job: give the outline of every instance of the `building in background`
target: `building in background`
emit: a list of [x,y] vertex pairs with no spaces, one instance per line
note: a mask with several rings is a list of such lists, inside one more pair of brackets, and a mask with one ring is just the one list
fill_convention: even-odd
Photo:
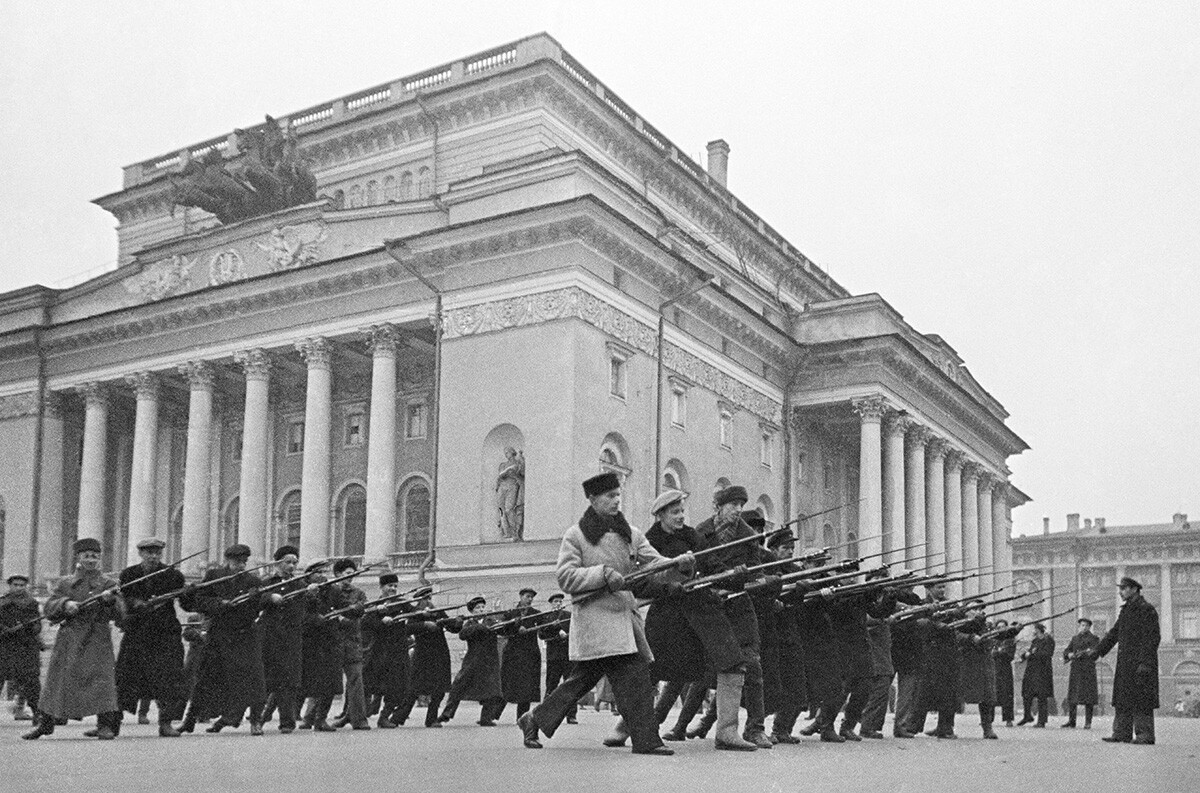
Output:
[[[1103,517],[1080,521],[1080,514],[1070,514],[1064,531],[1050,533],[1050,518],[1044,518],[1043,534],[1013,537],[1013,581],[1018,591],[1049,594],[1049,600],[1017,616],[1022,619],[1042,618],[1080,603],[1080,609],[1055,619],[1050,628],[1061,650],[1075,630],[1078,616],[1092,619],[1094,632],[1101,636],[1115,623],[1121,604],[1116,583],[1129,575],[1143,584],[1143,596],[1160,612],[1162,642],[1159,649],[1160,697],[1164,712],[1175,710],[1174,703],[1195,703],[1200,700],[1200,527],[1192,527],[1185,514],[1175,514],[1170,523],[1120,526],[1108,525]],[[1110,707],[1112,678],[1116,660],[1115,652],[1098,663],[1102,706]],[[1064,695],[1069,671],[1059,656],[1055,663],[1056,691]]]
[[[691,491],[690,519],[705,518],[714,486],[742,483],[770,522],[817,514],[800,525],[805,545],[847,544],[861,553],[926,542],[911,558],[943,550],[954,568],[984,565],[1007,581],[1012,508],[1028,499],[1008,482],[1007,458],[1028,448],[1006,425],[1007,414],[941,336],[917,332],[879,294],[851,295],[727,189],[730,146],[713,140],[703,169],[544,33],[128,166],[121,190],[96,200],[117,219],[118,268],[67,289],[33,287],[0,295],[0,489],[4,571],[31,571],[40,582],[65,573],[75,536],[102,538],[109,568],[123,566],[146,534],[166,538],[169,558],[201,551],[208,560],[237,540],[263,559],[281,542],[298,543],[304,559],[360,553],[511,602],[520,583],[550,591],[560,535],[585,508],[579,481],[602,469],[624,477],[626,513],[635,525],[648,525],[647,507],[663,485]],[[283,133],[315,178],[314,200],[234,221],[173,204],[180,179],[200,164],[245,168],[260,141]]]

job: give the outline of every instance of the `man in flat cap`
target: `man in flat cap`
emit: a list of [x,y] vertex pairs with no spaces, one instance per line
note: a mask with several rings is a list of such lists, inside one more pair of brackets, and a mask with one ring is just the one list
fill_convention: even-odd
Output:
[[[653,709],[654,692],[648,665],[652,658],[637,602],[624,577],[642,566],[665,561],[638,529],[631,526],[620,512],[621,484],[617,476],[608,472],[587,479],[582,486],[590,505],[578,522],[567,529],[560,545],[556,576],[560,589],[573,597],[569,654],[575,666],[570,676],[531,711],[518,719],[526,749],[540,749],[539,731],[551,737],[578,699],[606,676],[612,685],[636,754],[673,755],[659,737]],[[638,581],[639,594],[649,597],[678,594],[681,585],[652,579],[644,588]]]
[[[299,551],[294,545],[282,545],[273,554],[275,568],[263,581],[264,592],[260,599],[262,610],[259,623],[262,639],[262,653],[265,689],[279,712],[279,733],[288,734],[296,729],[302,678],[303,640],[303,626],[308,607],[308,599],[313,596],[308,590],[315,591],[317,584],[310,584],[306,575],[296,575]],[[266,722],[265,712],[258,721]]]
[[1091,729],[1094,711],[1099,698],[1096,665],[1096,650],[1101,640],[1092,631],[1092,620],[1082,616],[1077,622],[1078,630],[1063,652],[1063,661],[1069,665],[1068,693],[1066,706],[1068,717],[1067,721],[1061,726],[1065,728],[1075,728],[1077,724],[1077,713],[1079,704],[1084,706],[1085,718],[1084,729]]
[[[28,592],[29,577],[19,574],[12,574],[6,580],[8,590],[0,600],[0,681],[7,681],[32,709],[37,709],[41,689],[40,682],[41,622],[39,604]],[[14,707],[14,718],[19,717]]]
[[163,737],[179,737],[180,733],[173,727],[172,721],[182,718],[187,695],[183,669],[184,655],[180,624],[175,611],[175,597],[152,603],[154,598],[180,592],[186,584],[183,574],[178,569],[164,565],[162,558],[165,541],[151,536],[136,543],[140,562],[121,570],[119,578],[128,613],[122,628],[124,633],[117,658],[116,679],[120,710],[137,713],[140,699],[153,699],[157,702],[159,735]]
[[403,725],[420,695],[427,695],[428,703],[424,722],[425,728],[439,728],[443,725],[438,719],[440,705],[451,685],[451,668],[449,647],[445,636],[446,632],[457,633],[463,628],[463,619],[447,614],[454,609],[434,610],[431,595],[428,589],[419,601],[413,616],[407,620],[414,637],[415,645],[411,659],[408,686],[400,705],[389,717],[397,725]]
[[[349,724],[354,730],[369,730],[363,680],[363,665],[364,659],[361,624],[367,600],[365,593],[353,584],[353,578],[346,578],[327,587],[333,612],[341,612],[332,618],[339,629],[341,664],[345,687],[344,714],[331,724],[335,729]],[[358,564],[351,557],[335,561],[333,568],[334,578],[339,578],[359,568]]]
[[363,665],[363,688],[368,700],[368,714],[379,713],[377,728],[392,729],[399,725],[391,716],[400,709],[408,686],[409,676],[409,649],[412,624],[403,618],[404,614],[413,612],[412,604],[399,597],[399,578],[396,573],[388,572],[378,576],[381,598],[396,597],[396,600],[369,606],[362,620],[363,643],[365,659]]
[[118,708],[114,658],[110,623],[119,623],[125,618],[125,604],[120,594],[118,582],[101,571],[102,549],[100,542],[93,538],[80,538],[74,542],[75,573],[60,580],[44,607],[47,619],[61,622],[49,662],[45,685],[40,697],[33,730],[21,737],[30,740],[52,734],[57,721],[97,716],[97,737],[104,741],[116,737],[120,716]]
[[1101,640],[1096,650],[1097,657],[1103,657],[1115,646],[1119,644],[1113,687],[1113,704],[1116,711],[1112,735],[1104,737],[1104,741],[1151,745],[1155,743],[1154,710],[1159,706],[1158,651],[1160,640],[1160,625],[1158,612],[1142,595],[1140,581],[1126,577],[1119,582],[1119,591],[1123,604],[1116,623]]
[[[531,605],[537,593],[532,587],[525,586],[519,590],[518,606],[501,618],[505,625],[500,634],[507,639],[502,651],[500,667],[502,695],[505,703],[516,703],[518,717],[529,711],[531,704],[541,699],[540,681],[542,658],[537,633],[541,612]],[[493,717],[498,720],[505,706],[501,704]]]
[[1045,625],[1041,622],[1033,624],[1034,634],[1029,647],[1022,654],[1021,658],[1027,662],[1022,681],[1022,695],[1024,706],[1024,716],[1016,725],[1022,726],[1033,721],[1032,708],[1036,702],[1037,716],[1035,727],[1044,728],[1047,721],[1049,700],[1054,698],[1053,660],[1055,655],[1055,643],[1053,637],[1048,633]]
[[[547,694],[569,676],[572,666],[569,656],[570,612],[564,608],[565,596],[560,591],[547,598],[551,609],[546,613],[546,621],[538,630],[538,636],[545,644],[545,690]],[[566,723],[571,724],[577,723],[577,708],[573,705],[566,715]]]
[[468,601],[467,608],[470,615],[463,620],[458,637],[467,644],[467,651],[460,668],[453,680],[445,706],[439,718],[440,723],[449,722],[455,715],[459,702],[463,700],[476,701],[481,705],[478,723],[482,728],[496,726],[495,717],[504,706],[500,679],[498,646],[495,626],[498,620],[490,616],[484,616],[487,612],[487,601],[480,595]]
[[210,620],[205,651],[201,661],[194,697],[212,696],[219,716],[206,731],[216,734],[226,727],[239,727],[248,708],[251,735],[262,735],[261,717],[266,699],[261,639],[256,623],[262,605],[255,593],[263,584],[258,576],[246,569],[251,550],[245,544],[234,544],[224,552],[225,565],[207,571],[202,583],[225,579],[203,589],[185,593],[179,601],[186,610],[203,614]]

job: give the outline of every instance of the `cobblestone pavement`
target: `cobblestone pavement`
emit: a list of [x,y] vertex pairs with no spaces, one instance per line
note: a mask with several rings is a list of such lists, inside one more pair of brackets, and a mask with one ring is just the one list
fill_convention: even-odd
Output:
[[85,725],[74,723],[34,743],[18,739],[29,726],[0,711],[0,757],[4,757],[0,791],[22,791],[74,789],[130,791],[329,791],[378,788],[399,791],[519,791],[526,793],[573,791],[760,791],[886,791],[890,793],[941,793],[960,790],[994,793],[1177,791],[1200,790],[1200,720],[1158,719],[1158,745],[1152,747],[1102,744],[1112,722],[1098,718],[1092,731],[998,727],[1001,741],[983,741],[973,715],[960,716],[957,741],[931,739],[869,741],[831,746],[807,738],[803,744],[744,754],[713,751],[710,740],[674,744],[676,756],[665,758],[632,755],[628,749],[607,749],[599,745],[614,721],[608,712],[583,711],[578,726],[564,725],[541,752],[523,749],[510,706],[500,727],[482,729],[473,723],[477,708],[466,702],[457,720],[439,731],[412,724],[390,731],[279,734],[270,724],[264,737],[249,737],[247,726],[217,735],[198,734],[175,740],[158,739],[155,727],[126,722],[121,738],[107,743],[81,737]]

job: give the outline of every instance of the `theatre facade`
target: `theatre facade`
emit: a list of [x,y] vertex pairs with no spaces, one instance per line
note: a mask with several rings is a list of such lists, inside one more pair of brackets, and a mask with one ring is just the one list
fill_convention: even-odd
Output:
[[846,544],[861,554],[925,542],[910,558],[941,551],[954,563],[1009,575],[1011,509],[1028,499],[1009,482],[1006,459],[1027,447],[1006,425],[1007,412],[975,379],[945,339],[913,329],[879,294],[851,295],[727,189],[730,146],[714,140],[703,169],[544,33],[277,119],[317,181],[317,200],[229,224],[199,209],[171,206],[173,176],[214,151],[231,164],[244,157],[245,135],[228,134],[126,167],[122,190],[95,201],[117,219],[118,267],[69,289],[32,287],[0,295],[0,483],[3,571],[32,573],[41,585],[70,571],[70,542],[79,535],[103,539],[109,569],[128,563],[139,538],[156,534],[168,541],[168,559],[196,553],[193,571],[236,540],[264,559],[283,541],[298,544],[303,560],[354,553],[511,602],[520,583],[551,589],[559,538],[586,506],[578,482],[599,470],[616,470],[624,481],[624,511],[634,525],[649,526],[648,505],[664,485],[686,489],[691,522],[707,516],[714,486],[741,483],[772,523],[796,520],[805,546]]

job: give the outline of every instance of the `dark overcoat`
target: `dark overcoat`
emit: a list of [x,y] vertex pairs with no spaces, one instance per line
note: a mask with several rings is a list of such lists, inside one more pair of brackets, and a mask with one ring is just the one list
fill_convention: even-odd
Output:
[[787,598],[796,603],[786,608],[793,612],[798,635],[803,652],[805,676],[809,694],[818,703],[841,703],[844,691],[840,669],[842,662],[832,627],[829,620],[825,603],[819,599],[803,603],[802,594]]
[[39,620],[11,633],[6,632],[11,628],[39,617],[40,611],[37,601],[26,592],[19,595],[6,594],[0,598],[0,680],[21,680],[31,673],[38,674],[40,669],[41,633],[41,621]]
[[1035,636],[1030,646],[1023,655],[1026,661],[1022,682],[1022,699],[1054,698],[1053,661],[1055,653],[1055,641],[1048,633],[1041,636]]
[[321,589],[312,597],[307,600],[302,642],[302,692],[307,697],[326,697],[341,694],[343,687],[341,634],[337,623],[323,618],[333,610],[334,597],[329,586]]
[[96,603],[69,617],[65,609],[67,601],[82,602],[118,585],[116,580],[100,573],[85,573],[81,571],[59,581],[46,603],[44,612],[47,619],[62,620],[51,655],[38,709],[56,718],[80,719],[88,716],[118,710],[115,676],[115,664],[110,623],[122,621],[124,614],[124,605],[120,597],[111,606]]
[[499,656],[497,644],[497,636],[490,626],[479,620],[467,619],[458,636],[467,643],[467,651],[460,669],[454,680],[455,684],[461,681],[465,684],[460,699],[481,702],[501,697],[502,693],[499,670]]
[[886,619],[872,616],[868,616],[867,623],[867,634],[870,650],[871,672],[873,676],[891,678],[895,673],[892,657],[892,626]]
[[874,675],[874,668],[867,628],[868,615],[875,617],[886,616],[894,607],[894,601],[884,603],[878,602],[872,593],[838,597],[828,607],[829,619],[835,635],[842,664],[843,679],[847,682]]
[[153,571],[138,564],[125,568],[119,576],[128,612],[122,626],[123,633],[116,661],[116,680],[120,709],[131,713],[136,712],[140,699],[153,699],[163,702],[176,702],[186,699],[187,689],[183,671],[184,653],[180,625],[176,613],[174,599],[157,604],[152,609],[145,606],[152,597],[180,591],[187,581],[178,569],[159,566],[164,571],[145,581],[130,583]]
[[340,661],[342,665],[362,663],[364,658],[361,621],[365,612],[366,596],[362,590],[344,581],[329,587],[328,601],[334,611],[350,608],[332,619],[337,628],[340,647]]
[[501,653],[500,672],[502,695],[506,702],[522,704],[537,702],[541,700],[541,679],[542,657],[536,630],[522,632],[522,628],[538,624],[540,611],[532,607],[514,609],[505,619],[525,618],[524,622],[509,626],[504,634],[507,640]]
[[992,657],[993,641],[980,635],[984,629],[985,625],[981,621],[962,630],[957,636],[960,655],[959,695],[964,703],[973,704],[995,704],[996,698],[995,664]]
[[778,621],[783,606],[777,601],[778,590],[769,590],[762,594],[756,594],[752,596],[760,642],[759,652],[762,676],[763,698],[766,713],[770,714],[778,710],[782,699],[782,687],[780,675],[780,659]]
[[570,611],[564,609],[548,612],[550,618],[545,625],[538,630],[538,636],[545,644],[545,656],[547,667],[553,664],[569,664]]
[[1106,633],[1097,649],[1098,656],[1102,657],[1119,644],[1113,687],[1113,704],[1115,708],[1137,712],[1147,712],[1159,707],[1158,672],[1158,648],[1160,641],[1160,625],[1157,610],[1139,594],[1123,604],[1116,624]]
[[1014,698],[1013,664],[1016,646],[1015,639],[1011,636],[1000,636],[993,642],[992,656],[995,673],[995,679],[996,701],[998,705],[1012,705]]
[[[927,629],[920,689],[923,709],[927,711],[957,710],[959,704],[960,660],[957,636],[957,631],[945,622],[930,621]],[[950,620],[961,618],[962,614],[955,612],[945,617]]]
[[1063,652],[1064,661],[1069,662],[1068,702],[1079,705],[1096,705],[1099,699],[1095,651],[1101,639],[1092,632],[1075,634]]
[[363,669],[363,685],[365,694],[377,694],[389,697],[401,697],[409,687],[409,651],[413,624],[400,619],[392,619],[407,607],[393,607],[367,613],[362,620],[362,632],[366,658]]
[[[449,689],[451,682],[451,666],[450,653],[443,629],[443,624],[437,621],[413,622],[411,629],[415,640],[415,644],[411,660],[409,690],[415,694],[437,695],[445,693]],[[455,633],[462,628],[459,620],[451,619],[444,624],[445,629]]]
[[[924,662],[924,648],[927,622],[915,619],[911,619],[891,625],[891,653],[892,665],[898,675],[920,674]],[[896,593],[896,599],[904,606],[919,605],[923,600],[909,588]]]
[[[759,660],[760,642],[757,617],[752,600],[748,597],[734,597],[724,602],[724,612],[742,652],[742,661],[751,663]],[[727,571],[741,565],[748,567],[774,560],[774,556],[759,544],[752,542],[747,543],[704,556],[697,561],[698,573],[703,576]],[[739,518],[730,527],[718,531],[714,519],[710,517],[696,526],[695,531],[698,538],[698,550],[705,550],[734,540],[753,536],[757,533],[744,521]],[[745,581],[729,580],[721,584],[721,589],[737,591],[744,587]]]
[[[308,580],[301,576],[292,576],[287,582],[271,592],[288,598],[278,606],[271,603],[268,596],[264,596],[259,624],[262,641],[265,685],[268,691],[300,691],[302,685],[304,620],[308,609],[308,595],[296,594],[308,585]],[[285,580],[277,573],[265,579],[264,585],[269,586]]]
[[[262,582],[255,574],[244,571],[235,577],[194,593],[187,593],[179,599],[186,610],[204,614],[209,620],[207,639],[198,674],[197,688],[207,689],[215,706],[221,713],[231,713],[265,700],[261,637],[256,624],[260,609],[259,597],[255,596],[236,606],[229,605],[228,601],[259,588]],[[210,581],[232,574],[228,567],[220,567],[208,571],[202,581]]]

